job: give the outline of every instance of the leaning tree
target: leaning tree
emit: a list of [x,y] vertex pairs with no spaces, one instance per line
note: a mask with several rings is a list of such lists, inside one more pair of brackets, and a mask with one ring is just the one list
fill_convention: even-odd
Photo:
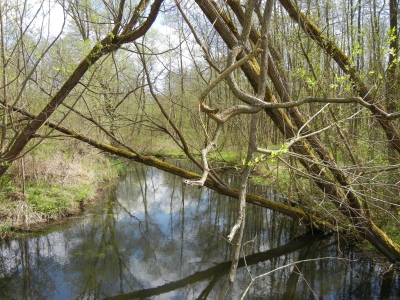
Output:
[[[101,39],[89,25],[96,21],[84,19],[90,11],[78,7],[68,10],[83,39],[94,38],[95,44],[74,68],[38,114],[4,96],[1,100],[3,106],[3,145],[1,155],[0,175],[4,175],[13,161],[24,155],[28,143],[39,136],[43,126],[56,130],[68,138],[76,139],[107,152],[175,174],[183,178],[186,185],[205,186],[240,200],[240,214],[227,239],[234,244],[232,272],[221,296],[233,280],[245,221],[245,203],[249,202],[280,212],[316,230],[333,231],[350,228],[367,240],[392,261],[400,261],[400,246],[383,230],[376,225],[377,213],[386,213],[397,222],[399,167],[400,139],[398,128],[399,113],[395,83],[398,79],[398,58],[396,1],[391,1],[389,6],[356,8],[350,7],[350,15],[357,13],[360,30],[348,32],[347,38],[339,39],[348,20],[341,10],[342,3],[330,2],[314,6],[312,1],[245,1],[233,0],[221,1],[207,0],[164,2],[143,0],[134,7],[122,0],[118,5],[105,5],[104,9],[109,11],[110,32]],[[112,125],[93,116],[90,105],[73,107],[66,104],[61,107],[90,125],[100,128],[111,142],[107,143],[54,116],[73,90],[82,84],[79,100],[90,90],[82,79],[101,61],[112,60],[116,73],[123,73],[117,54],[131,52],[139,69],[137,86],[119,94],[110,92],[108,83],[100,86],[110,103],[106,111],[112,118]],[[273,201],[247,191],[247,182],[252,169],[266,163],[272,158],[280,161],[295,178],[307,179],[310,183],[310,195],[290,204]],[[135,145],[137,138],[126,129],[137,124],[135,115],[141,112],[141,123],[152,131],[156,130],[171,139],[199,169],[197,174],[142,153]],[[238,189],[232,187],[220,177],[209,154],[220,149],[219,140],[230,135],[243,141],[247,149],[241,168],[242,178]],[[159,52],[150,44],[148,32],[161,8],[165,14],[173,11],[180,19],[179,45]],[[173,81],[170,76],[166,85],[163,76],[165,69],[173,77],[172,64],[166,63],[164,55],[174,55],[173,51],[190,58],[186,70],[181,58],[179,65],[180,80]],[[195,76],[201,83],[194,94],[175,102],[174,93],[165,91],[175,87],[176,82],[184,92]],[[371,43],[386,44],[389,56],[366,51],[362,45],[362,37]],[[137,95],[132,91],[141,91],[140,95],[151,100],[151,111],[147,105],[129,106],[123,101]],[[265,142],[271,140],[271,126],[281,133],[279,148],[271,149]],[[385,9],[391,17],[389,24],[377,23],[373,16],[380,9]],[[7,120],[16,113],[28,122],[16,131]],[[390,34],[386,38],[376,26],[387,27]],[[238,119],[235,132],[225,128]],[[3,94],[7,94],[7,80],[3,79]],[[188,124],[198,129],[194,138]],[[343,20],[341,27],[334,24],[333,19]],[[194,74],[191,79],[183,77],[185,72]],[[173,113],[177,105],[182,110],[180,114]],[[133,117],[121,113],[131,109]],[[368,10],[371,18],[362,17]],[[376,62],[372,57],[381,59],[381,64]],[[28,76],[26,82],[36,79]],[[6,138],[12,132],[12,138]]]

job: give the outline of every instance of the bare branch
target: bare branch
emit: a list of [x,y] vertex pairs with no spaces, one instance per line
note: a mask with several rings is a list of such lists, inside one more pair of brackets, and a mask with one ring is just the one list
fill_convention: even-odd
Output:
[[[262,50],[257,47],[252,52],[248,54],[244,57],[231,65],[224,70],[214,81],[210,83],[208,87],[201,93],[200,98],[201,103],[211,91],[213,89],[221,82],[225,79],[234,71],[240,67],[245,63],[258,55]],[[241,52],[241,48],[237,48],[233,51],[237,52],[237,51]]]

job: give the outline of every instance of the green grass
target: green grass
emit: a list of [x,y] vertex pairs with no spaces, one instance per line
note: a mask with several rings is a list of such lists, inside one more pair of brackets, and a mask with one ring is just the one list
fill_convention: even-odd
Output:
[[251,182],[256,185],[265,186],[270,185],[273,180],[272,178],[263,176],[255,176],[250,178]]
[[0,223],[0,239],[3,239],[10,236],[11,234],[11,229],[12,231],[10,224],[5,223],[3,224]]
[[7,193],[11,192],[15,189],[15,185],[12,184],[12,181],[9,176],[5,175],[1,177],[0,178],[0,183],[1,193]]
[[218,161],[222,163],[226,163],[230,165],[240,164],[241,159],[240,155],[241,154],[236,151],[222,151],[217,153],[213,152],[209,157],[211,161],[212,160]]
[[[386,213],[387,214],[380,214],[375,220],[377,226],[383,231],[388,234],[393,241],[399,244],[400,244],[400,225],[398,220],[394,219],[394,217]],[[398,216],[395,217],[399,217],[400,213],[400,212],[397,212]],[[394,216],[396,214],[394,210],[393,212]]]
[[156,157],[173,157],[177,158],[186,156],[184,152],[180,149],[170,148],[165,148],[163,149],[159,149],[155,151],[153,152],[155,153],[148,153],[146,154],[152,155]]
[[[93,199],[98,188],[127,172],[127,160],[101,155],[95,152],[69,152],[64,149],[54,153],[51,157],[39,151],[33,155],[27,156],[25,160],[25,192],[22,183],[21,174],[17,164],[10,170],[8,175],[0,177],[0,239],[15,235],[15,229],[21,229],[28,228],[32,225],[49,220],[57,220],[81,212],[83,207]],[[43,148],[48,151],[49,146]]]
[[26,202],[31,205],[35,212],[39,214],[46,219],[54,219],[61,218],[79,211],[83,204],[94,195],[95,191],[93,186],[88,185],[84,185],[73,187],[64,186],[60,184],[50,184],[46,182],[40,182],[42,183],[28,186],[26,192],[27,195]]

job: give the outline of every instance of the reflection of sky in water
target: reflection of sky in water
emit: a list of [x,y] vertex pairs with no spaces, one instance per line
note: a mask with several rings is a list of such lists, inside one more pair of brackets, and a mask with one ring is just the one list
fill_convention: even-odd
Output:
[[[230,260],[229,246],[224,239],[236,220],[237,201],[214,193],[204,188],[182,187],[180,179],[152,168],[147,168],[139,165],[120,181],[113,198],[105,202],[103,208],[79,219],[73,219],[55,227],[53,232],[34,238],[13,241],[1,244],[0,277],[0,299],[21,299],[25,297],[33,299],[96,299],[143,290],[166,287],[162,293],[157,289],[155,299],[195,299],[205,290],[215,276],[223,278],[227,267],[220,263]],[[290,295],[292,289],[296,299],[311,299],[309,283],[316,292],[324,295],[323,299],[364,299],[367,295],[375,295],[379,300],[381,282],[372,265],[349,263],[350,267],[334,260],[325,260],[303,265],[301,269],[304,278],[296,274],[291,267],[262,278],[256,282],[251,292],[254,298],[282,299],[282,295]],[[247,244],[246,254],[250,261],[254,253],[265,251],[266,256],[250,264],[248,270],[240,267],[236,282],[232,289],[232,295],[240,295],[249,281],[249,270],[254,276],[297,260],[317,257],[336,256],[337,249],[330,239],[316,243],[306,242],[300,246],[292,239],[304,231],[288,219],[255,206],[248,206],[245,241],[255,240]],[[209,295],[210,299],[216,298],[222,280],[218,280]],[[169,283],[176,283],[177,287],[169,288]],[[276,246],[281,251],[274,255]],[[398,289],[399,284],[396,280],[394,287]]]

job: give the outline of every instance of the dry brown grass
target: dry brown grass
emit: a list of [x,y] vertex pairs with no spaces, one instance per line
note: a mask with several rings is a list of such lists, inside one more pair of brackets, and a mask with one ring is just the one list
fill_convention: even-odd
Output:
[[[39,157],[28,155],[23,160],[25,176],[25,180],[41,180],[55,182],[69,185],[73,185],[80,181],[90,182],[94,180],[95,175],[95,171],[83,167],[83,158],[79,157],[67,158],[62,152],[59,151],[52,153],[50,157]],[[22,176],[22,165],[20,165],[18,172],[19,177]]]
[[[7,187],[3,186],[0,192],[0,237],[8,236],[11,229],[20,228],[28,229],[31,225],[57,219],[80,212],[82,207],[88,202],[94,193],[99,183],[117,176],[117,172],[108,158],[92,150],[85,151],[74,149],[69,152],[58,150],[29,154],[19,161],[15,162],[10,170],[10,180]],[[23,194],[23,185],[25,181],[25,194]]]

